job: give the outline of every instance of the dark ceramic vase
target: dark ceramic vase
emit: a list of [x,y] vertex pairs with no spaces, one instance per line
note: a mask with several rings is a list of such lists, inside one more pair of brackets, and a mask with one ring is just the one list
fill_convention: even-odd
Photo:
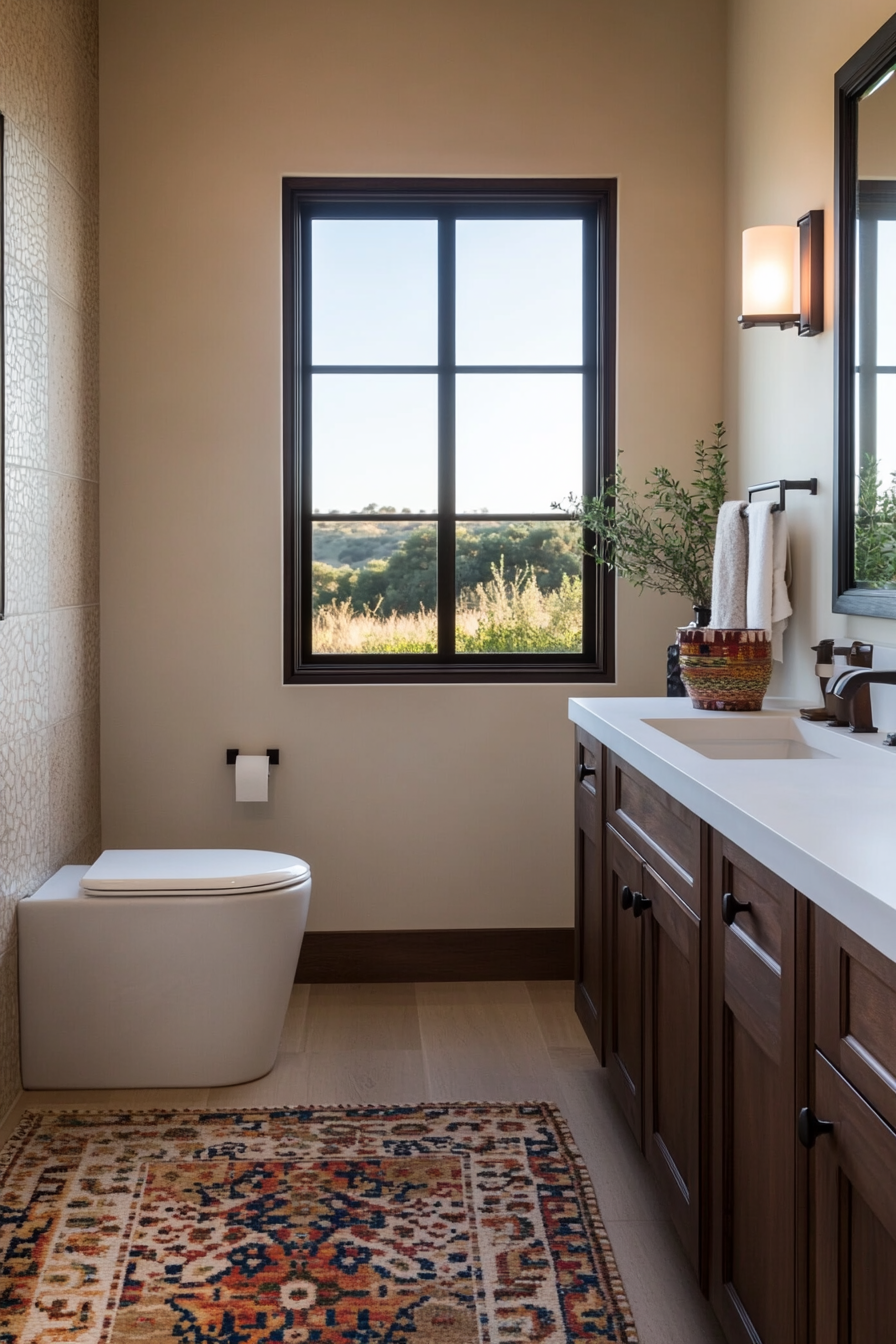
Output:
[[679,657],[679,647],[677,643],[667,647],[666,694],[667,698],[686,698],[688,693],[681,676]]
[[[667,646],[666,693],[667,698],[686,698],[688,693],[681,675],[679,651],[679,645],[678,643]],[[693,624],[697,627],[702,628],[709,627],[711,620],[711,608],[694,605],[693,609],[695,619]]]

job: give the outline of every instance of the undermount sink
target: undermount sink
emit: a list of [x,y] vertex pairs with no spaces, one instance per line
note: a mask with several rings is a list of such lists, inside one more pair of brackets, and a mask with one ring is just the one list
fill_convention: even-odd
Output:
[[830,752],[817,745],[818,735],[830,730],[806,723],[788,714],[737,715],[725,713],[713,718],[649,718],[643,722],[708,758],[730,760],[740,759],[751,760],[834,759],[850,751],[854,745],[839,738],[826,744],[836,748]]

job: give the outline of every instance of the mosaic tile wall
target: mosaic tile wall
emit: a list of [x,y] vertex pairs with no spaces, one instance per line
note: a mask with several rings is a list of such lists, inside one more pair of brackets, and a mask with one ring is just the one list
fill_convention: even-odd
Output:
[[91,862],[99,848],[98,365],[98,0],[0,0],[0,105],[6,129],[7,619],[0,623],[0,1117],[19,1091],[15,904],[65,862]]

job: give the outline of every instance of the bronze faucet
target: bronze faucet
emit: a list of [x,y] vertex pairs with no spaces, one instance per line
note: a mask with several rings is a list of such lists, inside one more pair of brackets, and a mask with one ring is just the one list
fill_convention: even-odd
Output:
[[877,729],[873,724],[871,716],[870,694],[860,695],[862,690],[872,684],[896,685],[896,670],[877,670],[859,667],[844,669],[831,680],[826,694],[845,709],[851,731],[855,733],[877,733]]

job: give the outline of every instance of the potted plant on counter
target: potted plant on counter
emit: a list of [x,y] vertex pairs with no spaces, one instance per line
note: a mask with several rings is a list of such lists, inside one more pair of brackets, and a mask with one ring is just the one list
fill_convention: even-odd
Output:
[[[590,530],[595,538],[594,549],[585,552],[625,577],[639,592],[645,589],[685,597],[694,609],[695,624],[706,627],[710,622],[713,558],[718,513],[727,493],[727,464],[724,422],[716,423],[711,443],[696,440],[694,471],[689,485],[675,478],[666,466],[654,467],[648,475],[641,495],[630,485],[619,468],[597,497],[569,496],[566,502],[552,505],[572,514],[573,526]],[[686,694],[679,675],[677,645],[669,647],[667,677],[669,695]]]

